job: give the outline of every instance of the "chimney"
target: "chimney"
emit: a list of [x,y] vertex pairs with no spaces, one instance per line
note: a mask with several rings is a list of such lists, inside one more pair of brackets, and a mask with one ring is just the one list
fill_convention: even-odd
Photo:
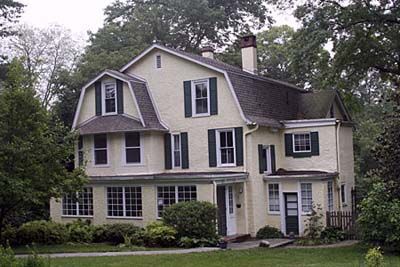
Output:
[[210,46],[206,46],[201,49],[202,56],[207,58],[214,59],[214,49]]
[[241,38],[240,43],[241,52],[242,56],[242,69],[247,72],[254,74],[258,73],[257,66],[257,51],[256,36],[254,35],[249,35]]

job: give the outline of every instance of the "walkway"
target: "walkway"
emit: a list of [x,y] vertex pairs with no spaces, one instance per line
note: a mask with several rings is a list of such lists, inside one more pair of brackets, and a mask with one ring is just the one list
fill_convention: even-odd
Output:
[[[262,240],[251,240],[253,241],[249,241],[238,243],[232,243],[228,244],[228,248],[234,250],[243,250],[255,248],[259,247],[260,241]],[[275,248],[285,246],[293,243],[295,241],[291,239],[265,239],[266,242],[267,240],[270,244],[270,247],[268,248]]]

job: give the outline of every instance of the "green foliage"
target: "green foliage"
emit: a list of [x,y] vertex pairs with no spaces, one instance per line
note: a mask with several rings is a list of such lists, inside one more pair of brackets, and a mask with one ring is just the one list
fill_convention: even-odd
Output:
[[50,260],[42,257],[40,256],[34,251],[30,252],[33,253],[26,258],[27,259],[18,260],[15,256],[15,255],[13,251],[10,247],[6,247],[0,246],[0,266],[3,267],[50,267]]
[[71,242],[84,243],[89,243],[93,241],[93,237],[95,229],[95,227],[91,224],[89,220],[85,221],[78,219],[73,222],[66,225],[68,232],[69,241]]
[[274,227],[267,225],[258,230],[256,236],[259,239],[279,238],[281,238],[284,236],[282,232],[278,229]]
[[148,224],[145,229],[144,236],[144,241],[146,245],[146,246],[153,247],[170,247],[175,245],[176,244],[176,240],[177,232],[173,227],[166,225],[162,222],[155,222]]
[[33,250],[32,255],[30,255],[24,260],[22,260],[22,267],[49,267],[51,266],[49,258],[45,258],[40,256],[34,251]]
[[0,246],[0,266],[9,267],[21,267],[21,265],[17,260],[13,251],[10,247],[6,247]]
[[17,241],[17,230],[16,228],[9,225],[6,225],[4,228],[2,233],[1,234],[0,245],[5,245],[9,244],[11,245],[15,245]]
[[0,2],[0,38],[5,37],[11,35],[15,33],[11,28],[9,24],[10,23],[15,23],[18,19],[23,10],[24,5],[22,3],[12,0],[4,0]]
[[115,244],[120,244],[125,243],[129,238],[131,245],[141,245],[143,241],[143,229],[132,224],[124,223],[125,224],[121,223],[117,224],[108,224],[100,226],[96,226],[93,235],[93,242],[107,242]]
[[322,220],[323,218],[322,209],[319,204],[317,206],[313,203],[311,211],[307,218],[304,233],[306,239],[315,240],[320,238],[321,231],[323,230],[323,225]]
[[217,210],[214,204],[203,201],[191,201],[187,202],[179,202],[167,208],[163,212],[163,220],[165,224],[171,226],[177,230],[178,237],[185,237],[201,239],[201,238],[212,239],[216,239],[216,218]]
[[369,249],[365,257],[366,267],[381,267],[385,266],[384,262],[384,258],[380,248],[372,248],[370,249]]
[[34,221],[23,224],[18,230],[17,235],[17,242],[22,245],[35,243],[40,244],[60,244],[64,243],[68,241],[68,231],[66,226],[62,224],[57,223],[50,221],[45,221]]
[[212,247],[217,245],[217,239],[211,239],[203,238],[199,239],[195,238],[183,237],[179,239],[178,244],[181,247],[185,248],[204,247]]
[[335,243],[339,241],[343,241],[345,239],[345,235],[344,231],[339,228],[335,227],[326,227],[325,229],[321,231],[320,238],[323,242],[324,243]]

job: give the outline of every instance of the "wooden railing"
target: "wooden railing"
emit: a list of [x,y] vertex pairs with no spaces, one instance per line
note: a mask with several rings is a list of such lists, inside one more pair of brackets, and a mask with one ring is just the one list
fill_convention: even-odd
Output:
[[344,231],[346,240],[347,239],[357,239],[357,229],[356,225],[357,213],[354,211],[335,211],[329,212],[329,210],[326,214],[327,227],[336,227]]

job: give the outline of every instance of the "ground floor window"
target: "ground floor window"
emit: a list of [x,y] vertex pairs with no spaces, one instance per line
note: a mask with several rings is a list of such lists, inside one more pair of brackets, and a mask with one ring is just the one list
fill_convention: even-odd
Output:
[[302,212],[307,213],[311,212],[312,208],[312,184],[310,183],[301,183],[301,192],[302,208]]
[[90,187],[85,187],[81,192],[66,194],[63,196],[62,203],[62,216],[93,216],[93,189]]
[[347,185],[343,184],[341,186],[341,200],[342,204],[346,204],[346,199],[347,201],[346,196],[346,186]]
[[107,213],[109,217],[127,217],[138,218],[142,217],[142,187],[107,187]]
[[280,211],[279,194],[279,184],[268,184],[268,202],[269,212],[278,212]]
[[329,181],[327,186],[328,188],[328,209],[329,211],[333,211],[334,207],[333,200],[333,182],[331,181]]
[[157,199],[158,213],[158,217],[162,217],[162,213],[165,208],[178,202],[189,201],[197,201],[197,190],[196,186],[190,185],[192,186],[157,186]]

